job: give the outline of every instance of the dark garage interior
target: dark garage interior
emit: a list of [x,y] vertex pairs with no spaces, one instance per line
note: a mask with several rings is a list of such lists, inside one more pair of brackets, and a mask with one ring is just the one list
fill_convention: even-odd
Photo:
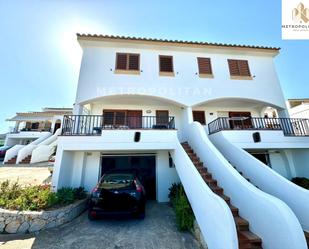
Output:
[[118,169],[124,170],[133,169],[137,169],[139,173],[140,179],[144,187],[145,187],[147,199],[152,200],[156,200],[156,166],[155,168],[156,162],[155,155],[151,154],[146,155],[135,154],[133,155],[102,155],[101,177],[106,171]]

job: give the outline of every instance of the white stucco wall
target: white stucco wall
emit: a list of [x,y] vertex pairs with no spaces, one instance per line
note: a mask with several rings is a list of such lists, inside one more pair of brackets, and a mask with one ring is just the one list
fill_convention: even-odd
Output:
[[[137,44],[123,42],[81,41],[83,49],[83,55],[80,72],[80,76],[76,98],[76,104],[87,102],[100,97],[109,95],[138,93],[144,95],[156,96],[173,100],[186,106],[191,106],[212,99],[233,97],[238,98],[255,99],[285,108],[285,102],[276,73],[273,61],[274,52],[257,52],[257,50],[235,49],[228,48],[224,49],[208,48],[193,48],[174,46],[161,45],[161,46],[136,43]],[[140,53],[140,70],[142,71],[139,75],[117,74],[114,73],[115,65],[115,57],[117,52]],[[227,59],[244,59],[249,61],[249,65],[253,80],[231,80],[230,78]],[[159,76],[159,68],[158,55],[173,55],[175,77]],[[212,65],[214,79],[204,78],[200,78],[196,73],[198,72],[197,57],[211,57]]]
[[299,149],[295,150],[292,150],[293,158],[295,167],[296,175],[294,176],[305,177],[309,179],[309,149]]
[[284,151],[279,151],[275,152],[270,152],[269,155],[270,160],[271,164],[271,168],[284,177],[288,179],[291,179],[291,172],[290,167],[294,166],[292,165],[290,165],[287,160],[285,154],[284,156]]
[[[221,131],[224,137],[231,142],[236,144],[240,147],[246,149],[252,149],[256,148],[267,149],[284,149],[301,148],[305,148],[309,149],[309,141],[308,137],[302,137],[284,136],[283,132],[279,130],[280,131],[264,130],[266,131],[260,130],[231,130],[227,131]],[[259,131],[261,138],[261,142],[255,143],[253,141],[252,134]]]
[[169,200],[168,196],[169,192],[169,189],[173,183],[177,183],[180,181],[177,173],[175,167],[170,168],[169,165],[169,158],[168,151],[158,151],[157,153],[156,160],[156,164],[157,186],[157,200],[160,202],[168,202]]

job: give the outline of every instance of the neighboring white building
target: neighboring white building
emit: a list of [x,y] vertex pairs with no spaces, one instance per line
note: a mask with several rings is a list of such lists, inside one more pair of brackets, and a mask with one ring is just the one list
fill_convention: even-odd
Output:
[[289,112],[291,118],[304,118],[309,119],[309,99],[288,99],[287,102],[287,104]]
[[[44,108],[39,112],[34,112],[16,113],[15,117],[6,120],[11,122],[15,122],[14,128],[12,128],[6,135],[4,146],[13,146],[7,153],[3,163],[8,164],[23,163],[38,162],[40,161],[43,154],[43,161],[48,160],[48,157],[51,152],[42,152],[42,147],[37,150],[38,145],[44,145],[48,151],[55,149],[56,139],[61,130],[60,130],[62,123],[63,115],[72,114],[72,108]],[[37,157],[31,158],[32,153],[35,149],[39,152]],[[52,144],[51,147],[46,146]]]
[[[160,202],[168,201],[168,190],[172,183],[181,181],[184,187],[203,235],[210,248],[239,248],[249,244],[258,248],[306,248],[305,239],[302,229],[309,231],[309,193],[289,181],[292,177],[301,176],[309,177],[309,136],[308,120],[290,120],[273,60],[279,52],[278,48],[180,41],[174,41],[98,35],[78,35],[78,40],[83,50],[83,54],[73,115],[65,115],[61,135],[58,139],[57,154],[53,177],[53,186],[57,189],[67,186],[83,186],[90,192],[103,173],[112,168],[135,167],[145,173],[149,197]],[[207,185],[195,167],[201,161],[223,189],[225,195],[231,196],[231,203],[212,182]],[[187,140],[199,159],[192,160],[193,154],[187,154],[180,144]],[[240,227],[250,221],[250,230],[256,234],[240,232]],[[254,186],[236,171],[241,172]]]

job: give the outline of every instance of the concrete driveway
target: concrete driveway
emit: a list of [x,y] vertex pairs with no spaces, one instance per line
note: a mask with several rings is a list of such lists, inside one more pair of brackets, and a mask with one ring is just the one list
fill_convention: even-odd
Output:
[[113,219],[107,219],[95,221],[89,221],[85,213],[73,221],[60,227],[44,231],[36,235],[0,235],[0,248],[5,249],[96,249],[100,248],[105,249],[196,249],[201,247],[190,233],[184,233],[177,231],[175,223],[175,217],[172,209],[166,204],[159,204],[155,202],[147,202],[146,217],[144,220],[129,219],[131,218],[117,220]]

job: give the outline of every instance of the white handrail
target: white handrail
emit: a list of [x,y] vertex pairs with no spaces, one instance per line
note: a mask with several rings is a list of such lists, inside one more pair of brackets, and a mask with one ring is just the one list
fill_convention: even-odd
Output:
[[262,190],[284,201],[293,211],[298,218],[304,230],[309,231],[309,191],[298,186],[282,176],[263,163],[252,156],[244,150],[231,142],[220,132],[210,136],[210,138],[216,146],[233,165],[237,167],[238,170],[242,171],[245,176],[249,178],[251,182],[257,186]]
[[283,202],[277,198],[263,192],[245,180],[230,164],[215,147],[208,138],[201,124],[197,122],[194,122],[189,125],[188,134],[190,144],[200,159],[207,167],[214,177],[225,191],[226,195],[230,196],[232,204],[239,208],[240,216],[248,220],[250,224],[250,230],[262,238],[263,244],[263,248],[268,249],[289,249],[293,248],[302,249],[307,249],[307,244],[301,226],[297,218],[290,208]]
[[37,139],[27,145],[23,148],[19,150],[17,157],[16,164],[18,164],[24,159],[28,156],[31,155],[32,152],[37,146],[39,144],[45,140],[52,135],[51,134],[50,132],[42,134],[38,139]]
[[11,159],[18,155],[18,151],[19,151],[24,147],[26,146],[24,145],[16,145],[14,146],[8,150],[7,151],[5,155],[5,157],[3,163],[4,164],[10,160]]
[[173,159],[178,175],[183,185],[197,221],[209,249],[238,249],[238,242],[236,228],[232,214],[227,204],[218,196],[212,192],[212,191],[204,181],[188,156],[180,144],[179,143],[175,145],[175,150],[171,152],[171,156]]
[[35,163],[48,161],[50,157],[55,151],[57,144],[58,141],[57,140],[52,143],[48,145],[40,145],[32,151],[31,163]]

